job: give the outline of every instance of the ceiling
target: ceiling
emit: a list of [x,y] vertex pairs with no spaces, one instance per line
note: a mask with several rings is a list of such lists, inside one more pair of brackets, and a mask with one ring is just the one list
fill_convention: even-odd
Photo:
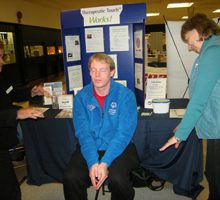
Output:
[[[156,17],[148,17],[146,23],[149,24],[160,24],[164,23],[164,18],[169,21],[177,20],[181,20],[181,17],[186,15],[191,16],[195,13],[199,12],[204,13],[209,17],[213,18],[220,17],[220,13],[212,13],[213,10],[220,9],[220,0],[193,0],[189,1],[185,0],[110,0],[106,1],[94,0],[52,0],[47,1],[43,0],[24,0],[31,3],[35,3],[42,6],[57,9],[60,11],[63,10],[78,9],[82,8],[109,5],[119,4],[140,3],[146,3],[147,7],[147,12],[158,12],[161,14]],[[195,2],[190,8],[186,8],[168,9],[166,7],[168,3],[176,3],[179,2]]]
[[[182,15],[183,16],[191,16],[196,13],[203,13],[207,15],[207,16],[211,18],[220,17],[220,13],[212,13],[215,9],[220,9],[220,0],[178,0],[146,0],[147,6],[147,11],[148,13],[153,12],[160,12],[160,16],[156,17],[148,17],[147,22],[147,24],[153,24],[164,23],[164,21],[163,16],[164,16],[166,20],[171,21],[181,20]],[[194,4],[189,8],[184,8],[168,9],[166,8],[168,3],[178,3],[181,2],[194,2]]]

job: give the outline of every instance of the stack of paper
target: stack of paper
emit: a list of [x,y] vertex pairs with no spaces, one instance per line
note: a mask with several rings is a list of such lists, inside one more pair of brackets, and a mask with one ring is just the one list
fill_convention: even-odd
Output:
[[183,118],[183,117],[185,113],[185,110],[187,109],[170,109],[169,117],[172,118]]

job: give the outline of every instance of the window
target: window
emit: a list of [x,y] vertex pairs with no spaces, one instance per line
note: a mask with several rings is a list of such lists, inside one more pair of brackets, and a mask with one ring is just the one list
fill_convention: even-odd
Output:
[[30,57],[36,57],[43,56],[44,55],[43,50],[43,46],[41,45],[34,45],[29,47],[30,49]]
[[14,34],[11,32],[0,32],[0,39],[1,41],[4,45],[4,62],[5,60],[6,64],[9,64],[16,63],[15,49],[14,46]]
[[52,55],[56,54],[55,46],[48,46],[47,49],[47,55]]

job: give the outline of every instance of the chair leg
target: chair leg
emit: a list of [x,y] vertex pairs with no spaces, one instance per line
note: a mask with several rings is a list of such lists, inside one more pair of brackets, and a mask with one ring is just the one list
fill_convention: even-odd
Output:
[[100,188],[103,188],[102,189],[102,193],[104,197],[106,191],[107,192],[111,192],[109,190],[105,190],[105,185],[109,182],[104,181],[104,182],[101,187],[96,191],[95,200],[98,200],[99,192],[100,192]]
[[24,176],[19,182],[19,184],[20,186],[23,182],[24,184],[24,182],[27,178],[27,176]]
[[105,185],[103,183],[102,188],[102,194],[105,195]]
[[95,200],[98,200],[99,193],[100,189],[96,190]]

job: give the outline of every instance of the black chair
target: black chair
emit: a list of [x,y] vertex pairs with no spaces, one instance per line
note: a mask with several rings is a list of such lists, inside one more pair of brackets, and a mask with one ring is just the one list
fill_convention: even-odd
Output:
[[[26,162],[24,161],[25,157],[25,151],[24,146],[23,144],[19,144],[13,148],[9,149],[9,153],[11,157],[12,162],[15,170],[16,169],[23,167],[26,167]],[[23,176],[19,181],[20,186],[27,178],[27,175]]]
[[9,148],[9,153],[11,157],[11,160],[14,161],[20,161],[24,160],[25,151],[24,149],[24,145],[20,144],[18,144],[18,145],[10,149]]

